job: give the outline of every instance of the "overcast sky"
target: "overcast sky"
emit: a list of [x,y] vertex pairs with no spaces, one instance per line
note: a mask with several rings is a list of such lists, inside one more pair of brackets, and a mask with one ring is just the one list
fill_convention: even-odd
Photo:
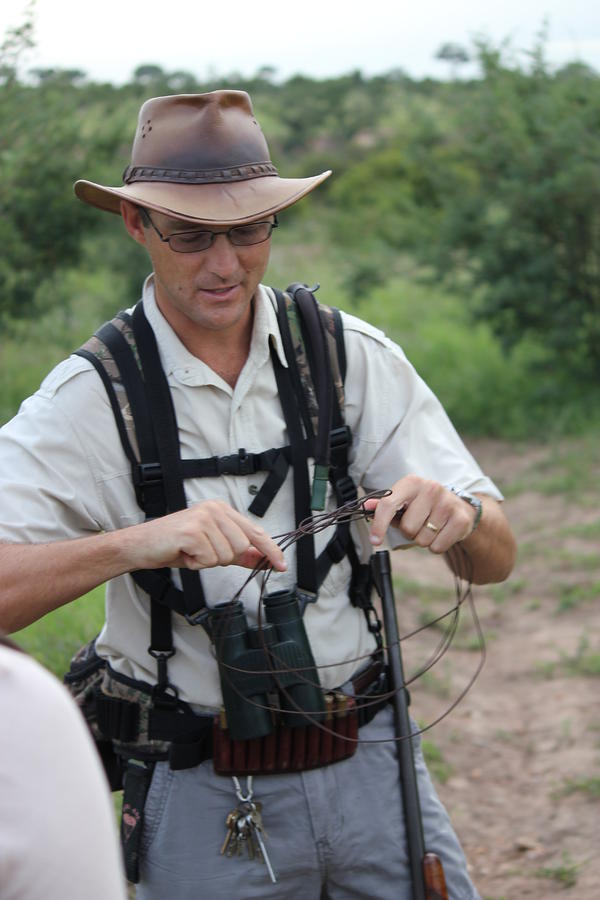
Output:
[[[469,46],[474,36],[482,33],[496,43],[508,38],[514,50],[530,50],[543,23],[547,21],[547,57],[556,66],[577,59],[600,71],[600,7],[597,0],[472,0],[394,0],[369,0],[358,3],[321,0],[283,0],[203,2],[199,0],[147,0],[133,3],[126,0],[35,0],[36,48],[27,55],[27,67],[81,68],[92,80],[124,83],[139,64],[156,63],[169,72],[184,69],[200,78],[235,72],[250,76],[263,66],[274,66],[278,80],[299,72],[319,78],[361,69],[366,76],[401,68],[414,78],[448,76],[448,65],[434,58],[441,44],[450,41]],[[3,0],[0,6],[0,33],[23,22],[27,0]]]

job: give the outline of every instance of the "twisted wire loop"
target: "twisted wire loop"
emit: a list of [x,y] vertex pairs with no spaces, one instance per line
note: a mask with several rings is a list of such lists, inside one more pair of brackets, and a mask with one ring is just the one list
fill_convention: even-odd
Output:
[[[425,733],[446,718],[464,698],[477,679],[485,663],[486,649],[484,634],[475,606],[472,590],[472,560],[462,544],[458,542],[444,554],[453,572],[455,602],[449,609],[415,629],[400,636],[400,644],[449,619],[449,624],[442,632],[439,642],[428,659],[398,688],[384,692],[354,695],[357,710],[391,700],[398,692],[407,688],[433,668],[449,650],[458,631],[462,606],[467,605],[476,636],[479,659],[476,668],[466,684],[452,702],[431,722],[413,731],[410,736],[372,739],[344,737],[347,741],[358,744],[398,742]],[[284,661],[263,639],[262,646],[268,666],[265,670],[239,668],[221,660],[215,643],[214,654],[225,677],[227,671],[255,675],[271,675],[279,692],[290,705],[285,714],[298,714],[325,733],[337,736],[336,732],[317,718],[319,712],[302,709],[292,698],[279,676],[292,673],[301,681],[320,688],[320,684],[303,674],[308,670],[333,668],[350,663],[359,663],[372,658],[372,652],[334,663],[296,668],[283,665]],[[333,510],[314,515],[303,520],[295,530],[272,537],[283,551],[287,549],[306,535],[314,534],[341,523],[370,519],[375,511],[365,508],[365,503],[372,499],[381,499],[391,494],[391,490],[377,490],[368,493]],[[262,636],[263,612],[263,597],[272,568],[264,557],[254,568],[229,603],[232,608],[252,579],[261,576],[257,623]],[[279,713],[279,707],[261,703],[243,694],[232,680],[228,679],[229,686],[246,702],[258,709]],[[389,654],[398,648],[398,642],[384,643],[383,648]]]

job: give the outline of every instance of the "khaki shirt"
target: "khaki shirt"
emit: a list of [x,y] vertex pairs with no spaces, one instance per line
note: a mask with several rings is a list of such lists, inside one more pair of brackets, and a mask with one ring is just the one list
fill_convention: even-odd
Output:
[[[16,417],[0,431],[0,539],[22,542],[46,542],[124,528],[144,520],[132,486],[130,466],[123,451],[105,389],[90,362],[72,355],[50,373],[34,396],[25,401]],[[346,420],[351,429],[350,475],[365,491],[388,487],[409,472],[502,499],[496,487],[481,471],[455,431],[436,397],[419,377],[400,348],[373,327],[348,314],[343,314],[348,369],[346,379]],[[144,309],[156,336],[178,420],[182,458],[200,458],[233,454],[241,447],[254,453],[288,444],[268,344],[272,340],[282,364],[286,365],[271,291],[261,286],[257,291],[250,353],[234,389],[187,351],[155,305],[152,275],[144,284]],[[346,598],[351,568],[347,560],[332,567],[320,590],[318,602],[307,607],[305,625],[324,687],[340,686],[360,667],[374,645],[362,612],[352,607]],[[106,621],[97,648],[121,674],[153,683],[156,679],[155,661],[147,653],[150,631],[149,600],[128,575],[113,579],[107,586]],[[218,671],[206,632],[173,615],[175,656],[169,661],[169,677],[184,699],[210,710],[221,705]],[[189,504],[218,497],[245,513],[266,473],[186,480],[185,487]],[[201,576],[209,606],[231,599],[247,578],[248,570],[234,566],[204,570]],[[294,529],[292,472],[260,522],[269,534],[278,535]],[[290,586],[295,583],[295,549],[287,550],[288,572],[271,575],[268,591]],[[250,622],[255,621],[259,595],[258,578],[245,587],[242,597]],[[317,555],[331,537],[329,530],[316,536]],[[399,533],[389,529],[392,547],[402,542]]]

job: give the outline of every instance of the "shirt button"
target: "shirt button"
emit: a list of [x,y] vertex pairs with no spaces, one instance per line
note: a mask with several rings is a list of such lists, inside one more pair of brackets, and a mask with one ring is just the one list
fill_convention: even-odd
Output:
[[255,495],[258,493],[259,489],[257,485],[252,484],[248,486],[248,491],[251,495]]

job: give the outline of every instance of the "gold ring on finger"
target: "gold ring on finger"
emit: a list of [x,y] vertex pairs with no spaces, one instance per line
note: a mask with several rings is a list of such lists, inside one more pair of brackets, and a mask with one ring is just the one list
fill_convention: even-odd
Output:
[[428,521],[425,526],[428,529],[436,533],[440,530],[438,526],[436,526],[433,522],[429,521]]

